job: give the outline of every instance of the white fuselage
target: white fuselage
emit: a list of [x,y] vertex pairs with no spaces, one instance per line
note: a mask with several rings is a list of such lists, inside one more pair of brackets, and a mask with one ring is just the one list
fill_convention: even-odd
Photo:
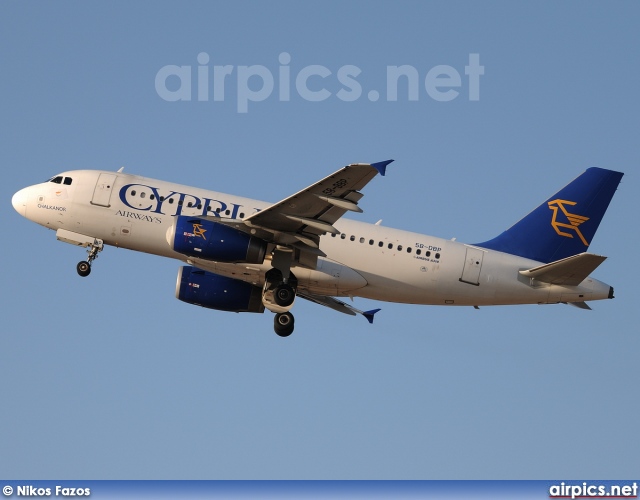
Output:
[[[339,296],[359,296],[377,300],[417,304],[475,306],[538,303],[578,302],[608,298],[610,286],[589,277],[577,286],[561,286],[538,282],[520,275],[519,271],[538,266],[539,262],[512,255],[439,238],[341,218],[334,226],[342,233],[335,235],[326,234],[320,238],[320,250],[327,255],[319,258],[316,270],[298,266],[291,269],[298,280],[299,289],[316,295]],[[228,264],[188,257],[173,251],[167,241],[167,233],[177,215],[206,216],[241,219],[267,207],[269,203],[122,173],[80,170],[60,174],[61,182],[47,182],[28,187],[15,194],[13,205],[26,218],[53,230],[61,229],[103,240],[105,244],[177,259],[214,273],[262,286],[265,272],[271,268],[270,254],[262,264]]]

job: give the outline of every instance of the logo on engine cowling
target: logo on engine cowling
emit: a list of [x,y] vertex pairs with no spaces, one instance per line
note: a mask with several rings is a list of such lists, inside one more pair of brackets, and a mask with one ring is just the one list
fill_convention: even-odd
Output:
[[206,239],[207,238],[203,235],[207,230],[203,228],[201,224],[199,223],[193,223],[193,235],[196,237],[202,237],[205,241]]

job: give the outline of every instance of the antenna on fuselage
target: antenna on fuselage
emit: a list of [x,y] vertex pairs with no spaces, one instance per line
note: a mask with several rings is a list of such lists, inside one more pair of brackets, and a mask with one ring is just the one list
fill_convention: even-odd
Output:
[[124,172],[123,171],[125,167],[123,166],[121,167],[119,167],[121,168],[117,170],[117,174],[118,173]]

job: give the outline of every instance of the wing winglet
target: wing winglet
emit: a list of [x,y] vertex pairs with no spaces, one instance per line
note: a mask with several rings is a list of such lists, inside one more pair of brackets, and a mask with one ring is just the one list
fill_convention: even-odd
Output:
[[387,166],[395,160],[391,159],[386,161],[374,163],[371,164],[372,168],[373,167],[383,176],[385,176]]
[[361,314],[367,319],[370,324],[373,324],[374,316],[375,314],[381,310],[382,309],[373,309],[375,310],[366,311]]

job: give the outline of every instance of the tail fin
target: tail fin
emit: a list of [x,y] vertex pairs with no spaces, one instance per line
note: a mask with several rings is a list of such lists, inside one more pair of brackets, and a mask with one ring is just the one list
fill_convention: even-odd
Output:
[[547,263],[586,252],[624,173],[594,167],[590,168],[565,187],[511,227],[495,238],[486,242],[477,244],[477,246],[512,254]]

